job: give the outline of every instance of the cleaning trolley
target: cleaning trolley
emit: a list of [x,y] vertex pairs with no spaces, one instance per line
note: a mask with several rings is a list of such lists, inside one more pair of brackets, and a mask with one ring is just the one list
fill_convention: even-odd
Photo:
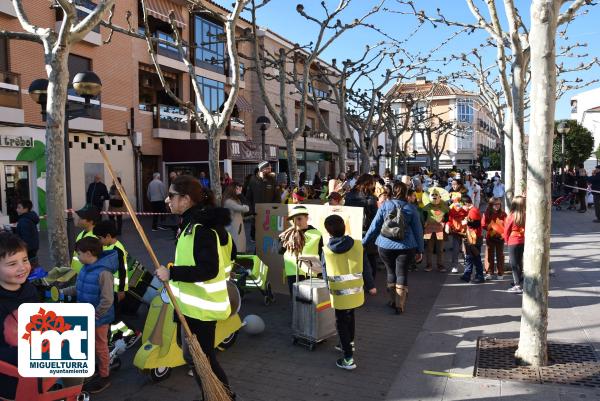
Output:
[[335,314],[331,304],[329,292],[325,280],[318,278],[312,276],[322,273],[321,263],[316,256],[298,256],[298,266],[300,270],[308,274],[309,278],[302,281],[298,281],[298,272],[296,276],[296,281],[293,285],[293,315],[292,324],[293,336],[293,343],[308,347],[312,352],[317,344],[324,341],[328,338],[336,335]]
[[238,254],[233,264],[232,278],[237,284],[242,299],[246,293],[259,290],[263,297],[263,301],[266,306],[270,305],[274,300],[274,295],[272,289],[271,284],[268,280],[269,267],[256,255],[246,255]]

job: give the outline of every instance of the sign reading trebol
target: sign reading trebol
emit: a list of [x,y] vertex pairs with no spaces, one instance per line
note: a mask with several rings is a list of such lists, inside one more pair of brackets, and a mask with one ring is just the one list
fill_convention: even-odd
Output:
[[34,142],[32,137],[22,136],[0,135],[0,147],[6,147],[29,148],[34,146]]

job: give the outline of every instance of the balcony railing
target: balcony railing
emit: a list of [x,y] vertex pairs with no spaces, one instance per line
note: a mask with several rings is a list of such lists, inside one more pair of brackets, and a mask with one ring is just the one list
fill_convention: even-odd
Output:
[[21,107],[20,80],[20,74],[10,72],[0,71],[0,106],[4,107],[20,109]]
[[245,124],[244,120],[241,119],[236,117],[231,117],[230,120],[230,135],[235,136],[245,136]]
[[153,128],[185,131],[190,132],[190,120],[188,112],[184,109],[180,107],[159,104],[152,106],[153,108],[154,121]]

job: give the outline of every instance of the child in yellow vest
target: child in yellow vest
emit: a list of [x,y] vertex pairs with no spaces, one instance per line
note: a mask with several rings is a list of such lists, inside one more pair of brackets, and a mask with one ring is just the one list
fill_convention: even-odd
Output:
[[[308,224],[308,209],[304,206],[298,205],[291,210],[288,218],[292,223],[296,230],[302,233],[304,237],[304,246],[300,255],[311,256],[318,256],[321,260],[323,246],[323,242],[321,234],[316,228]],[[284,274],[291,295],[293,291],[293,284],[296,280],[296,275],[298,272],[298,281],[306,279],[304,272],[298,270],[296,255],[282,247],[281,252],[284,256]]]
[[[343,219],[338,215],[329,215],[324,222],[325,228],[331,237],[326,247],[324,247],[325,265],[324,278],[326,275],[332,306],[335,310],[336,324],[341,346],[335,348],[343,352],[343,357],[336,361],[336,366],[342,369],[349,370],[355,369],[356,365],[353,358],[354,346],[355,322],[354,310],[364,304],[363,275],[363,248],[360,240],[355,240],[345,234],[345,225]],[[374,294],[373,290],[369,291]]]
[[124,338],[126,343],[128,349],[141,338],[141,332],[132,330],[133,326],[128,322],[127,324],[123,321],[122,308],[126,293],[128,290],[128,283],[129,273],[127,265],[127,252],[123,244],[118,240],[117,229],[113,221],[102,220],[96,225],[93,230],[94,235],[99,239],[103,246],[103,251],[114,250],[118,253],[118,268],[114,275],[114,291],[115,319],[110,328],[113,342],[120,337]]
[[[100,211],[95,206],[87,206],[75,212],[78,218],[76,222],[78,227],[83,229],[76,238],[75,242],[76,242],[85,237],[95,237],[93,231],[94,227],[101,219]],[[84,265],[79,260],[76,252],[73,252],[73,255],[70,267],[78,273]]]

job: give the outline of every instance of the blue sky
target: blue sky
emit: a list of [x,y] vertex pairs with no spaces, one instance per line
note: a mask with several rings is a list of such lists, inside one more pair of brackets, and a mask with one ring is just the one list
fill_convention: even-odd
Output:
[[[258,16],[259,25],[267,27],[294,42],[305,44],[316,39],[317,28],[315,24],[308,22],[295,11],[297,2],[286,0],[272,0],[267,6],[260,9]],[[328,62],[333,58],[340,60],[359,56],[366,45],[371,44],[383,39],[381,35],[365,28],[360,28],[343,34],[321,57]],[[600,57],[600,27],[596,21],[600,21],[600,6],[589,7],[589,13],[579,17],[569,25],[568,34],[571,42],[588,43],[588,48],[584,51],[591,57]],[[416,19],[410,16],[382,12],[367,20],[394,38],[403,39],[416,28]],[[475,21],[464,0],[415,0],[416,7],[425,9],[429,14],[434,14],[438,6],[449,20],[471,22]],[[406,43],[406,48],[410,53],[427,52],[436,46],[452,32],[450,28],[443,26],[433,29],[429,24]],[[467,52],[478,46],[486,36],[482,32],[469,35],[464,35],[452,41],[437,53],[440,57]],[[343,23],[362,15],[380,0],[354,0],[349,8],[339,15]],[[568,92],[557,102],[556,119],[567,118],[569,114],[569,100],[576,92]],[[306,12],[319,17],[324,16],[320,0],[306,0],[303,4]],[[529,0],[514,0],[526,25],[529,25]],[[600,68],[596,67],[590,71],[578,72],[576,76],[588,81],[600,77]],[[391,9],[401,8],[395,0],[386,0],[385,5]],[[232,1],[217,0],[218,3],[230,9]],[[448,66],[442,71],[447,74],[460,67]],[[339,1],[326,0],[328,7],[334,8]],[[486,11],[486,7],[481,0],[477,0],[482,11]],[[600,87],[599,82],[583,90]],[[429,75],[428,79],[435,79],[434,75]],[[502,10],[501,20],[505,21]],[[501,4],[501,0],[496,1]]]

